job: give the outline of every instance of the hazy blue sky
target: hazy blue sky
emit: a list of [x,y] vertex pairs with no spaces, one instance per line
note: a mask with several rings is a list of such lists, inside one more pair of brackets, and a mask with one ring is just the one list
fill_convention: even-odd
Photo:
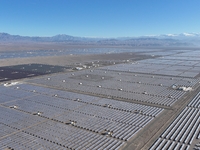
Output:
[[194,32],[200,32],[200,0],[0,0],[0,32],[4,32],[12,34],[35,36],[51,36],[59,34],[66,34],[76,36],[99,37],[111,37],[132,36],[152,35],[173,33]]

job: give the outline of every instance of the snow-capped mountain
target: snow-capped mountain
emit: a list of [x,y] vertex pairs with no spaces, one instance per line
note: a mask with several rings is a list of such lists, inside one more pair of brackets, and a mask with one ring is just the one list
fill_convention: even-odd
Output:
[[154,35],[150,35],[149,37],[164,38],[174,38],[178,39],[187,38],[200,38],[200,33],[181,33],[179,34],[168,34]]

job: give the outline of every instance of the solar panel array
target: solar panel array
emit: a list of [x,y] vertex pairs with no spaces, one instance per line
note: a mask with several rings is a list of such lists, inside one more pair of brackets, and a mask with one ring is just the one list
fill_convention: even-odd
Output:
[[72,69],[72,67],[65,67],[52,65],[40,64],[21,64],[23,65],[6,66],[0,67],[0,82],[2,82],[7,81],[20,79],[27,78],[49,74],[61,72],[64,72],[69,69]]
[[46,77],[38,79],[29,80],[28,82],[36,83],[54,87],[56,88],[73,90],[77,92],[82,92],[88,94],[96,95],[106,97],[110,97],[127,100],[134,102],[140,102],[149,104],[153,104],[170,107],[182,97],[186,94],[186,92],[172,88],[172,85],[191,87],[195,88],[195,86],[199,84],[199,79],[189,78],[161,76],[157,75],[140,74],[130,73],[126,73],[119,71],[115,71],[100,69],[96,69],[94,70],[86,70],[80,71],[73,73],[68,73],[53,75]]
[[[27,84],[19,84],[7,87],[3,86],[0,86],[1,91],[0,92],[2,96],[0,106],[0,147],[18,149],[38,149],[42,148],[49,149],[96,149],[100,148],[111,149],[118,149],[124,145],[126,141],[128,141],[158,115],[164,110],[159,108],[109,99],[102,98],[86,95],[65,91],[53,89]],[[106,132],[112,132],[112,135],[102,135]],[[11,93],[10,97],[6,97],[8,93]]]
[[189,149],[194,139],[199,139],[200,119],[200,112],[199,107],[200,107],[199,103],[200,99],[200,93],[198,93],[188,105],[180,114],[169,126],[156,141],[151,147],[150,150],[159,149]]
[[[181,62],[178,62],[177,64],[176,59],[173,63],[171,62],[168,65],[168,62],[162,62],[162,58],[160,61],[159,57],[157,61],[157,59],[153,59],[152,62],[146,62],[146,60],[136,62],[138,63],[122,64],[118,64],[114,66],[105,67],[101,67],[101,69],[105,70],[107,69],[115,71],[131,72],[140,73],[154,74],[159,75],[184,77],[188,77],[192,78],[198,75],[199,73],[199,71],[191,71],[195,68],[196,70],[200,69],[200,67],[198,66],[194,67],[194,65],[177,65]],[[199,60],[198,62],[195,63],[199,63]],[[172,61],[174,60],[170,60]]]
[[[120,64],[72,72],[47,75],[42,77],[27,79],[15,85],[0,85],[0,147],[4,149],[21,149],[19,150],[35,149],[122,149],[145,130],[149,134],[149,125],[156,124],[156,119],[159,119],[167,114],[168,110],[172,111],[178,108],[177,104],[185,102],[185,97],[192,93],[187,91],[180,90],[178,87],[182,87],[191,88],[196,91],[199,86],[200,60],[199,51],[181,50],[169,51],[153,50],[150,51],[140,50],[143,54],[162,55],[163,57],[142,60],[135,62]],[[200,139],[199,109],[200,93],[198,93],[193,99],[171,123],[153,144],[149,149],[191,149],[196,141]],[[139,50],[134,51],[139,52]]]

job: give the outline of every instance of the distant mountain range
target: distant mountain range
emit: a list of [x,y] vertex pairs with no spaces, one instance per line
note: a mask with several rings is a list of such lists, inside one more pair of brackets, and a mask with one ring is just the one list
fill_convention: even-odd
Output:
[[128,37],[108,38],[95,38],[79,37],[69,36],[71,35],[60,34],[55,36],[49,37],[41,37],[37,36],[33,37],[28,36],[12,35],[11,35],[7,33],[0,33],[0,42],[51,42],[62,42],[72,44],[90,44],[111,45],[121,45],[126,46],[124,45],[131,46],[200,46],[200,33],[190,33],[174,34],[154,35],[150,35],[138,37]]

